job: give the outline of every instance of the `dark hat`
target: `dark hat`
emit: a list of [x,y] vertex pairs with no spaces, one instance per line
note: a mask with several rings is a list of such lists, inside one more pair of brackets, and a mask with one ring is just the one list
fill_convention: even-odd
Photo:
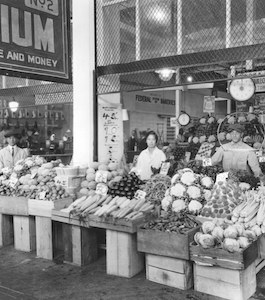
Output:
[[243,125],[239,124],[230,124],[228,128],[228,132],[236,131],[240,133],[243,133],[245,129]]
[[6,138],[13,136],[14,136],[14,137],[19,139],[21,136],[21,132],[17,130],[11,129],[9,130],[7,130],[4,135],[5,139]]

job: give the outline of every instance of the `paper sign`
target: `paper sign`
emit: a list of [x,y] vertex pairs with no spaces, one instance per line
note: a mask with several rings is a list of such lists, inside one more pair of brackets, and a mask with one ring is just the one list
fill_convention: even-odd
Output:
[[9,186],[12,188],[14,188],[16,185],[18,181],[18,179],[17,178],[11,177],[9,181]]
[[145,198],[146,194],[147,193],[141,190],[137,190],[134,196],[134,198],[140,200]]
[[95,181],[99,183],[102,183],[100,182],[106,183],[107,181],[108,171],[97,171],[95,177]]
[[210,113],[214,113],[215,109],[215,96],[204,96],[203,111],[203,112]]
[[260,156],[259,158],[259,162],[265,162],[265,156]]
[[46,195],[46,193],[47,192],[43,191],[39,193],[39,198],[40,200],[44,200]]
[[171,117],[170,120],[170,127],[176,127],[177,123],[178,125],[177,118],[175,117]]
[[212,162],[211,158],[204,158],[202,161],[202,163],[203,167],[212,166]]
[[56,185],[57,185],[61,186],[66,187],[68,183],[67,176],[56,176],[54,179]]
[[108,191],[108,189],[107,185],[106,185],[103,183],[98,183],[96,187],[96,189],[95,193],[101,195],[106,195]]
[[226,181],[227,177],[228,179],[228,173],[230,172],[222,172],[224,173],[217,174],[216,179],[216,183],[220,181]]
[[170,167],[170,163],[168,162],[163,162],[160,170],[160,174],[163,175],[167,175],[168,173],[168,171]]

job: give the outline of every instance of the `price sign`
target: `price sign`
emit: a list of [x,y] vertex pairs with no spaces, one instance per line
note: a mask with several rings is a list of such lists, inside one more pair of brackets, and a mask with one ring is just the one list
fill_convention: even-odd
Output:
[[134,196],[134,198],[140,200],[145,198],[146,194],[147,193],[141,190],[137,190]]
[[260,156],[259,158],[259,162],[265,162],[265,156]]
[[108,191],[108,188],[106,184],[102,183],[98,183],[96,187],[96,189],[95,193],[101,195],[106,195]]
[[18,179],[14,177],[10,177],[9,184],[10,187],[13,188],[15,187],[18,181]]
[[66,187],[68,182],[67,177],[65,176],[56,176],[54,179],[56,185],[58,186],[62,186]]
[[224,173],[217,174],[216,179],[216,183],[220,181],[226,181],[226,180],[228,177],[228,172],[222,172]]
[[40,200],[44,200],[46,195],[46,193],[47,192],[43,191],[39,193],[39,198]]
[[107,179],[108,171],[97,171],[95,177],[95,181],[99,183],[101,182],[106,183],[107,181]]
[[170,167],[170,163],[168,162],[163,162],[160,170],[160,174],[163,175],[167,175],[168,173],[168,171]]
[[212,162],[211,158],[204,158],[202,161],[202,163],[203,167],[212,166]]

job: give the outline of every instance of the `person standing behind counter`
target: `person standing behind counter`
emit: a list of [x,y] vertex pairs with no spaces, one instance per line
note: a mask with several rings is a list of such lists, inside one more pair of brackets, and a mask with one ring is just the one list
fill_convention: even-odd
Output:
[[4,148],[0,150],[0,171],[1,169],[6,167],[11,168],[16,164],[16,162],[22,159],[25,159],[27,156],[26,152],[21,148],[18,147],[17,144],[18,141],[21,136],[19,132],[15,130],[9,130],[4,135],[7,141],[8,145]]
[[139,175],[142,180],[146,180],[150,179],[153,173],[152,172],[151,167],[157,168],[157,169],[161,167],[162,162],[166,161],[166,157],[163,151],[157,148],[156,143],[157,145],[158,138],[157,134],[153,131],[149,131],[146,136],[147,148],[141,152],[138,158],[136,166],[136,171],[138,171]]
[[217,163],[222,162],[223,168],[225,172],[229,171],[231,169],[243,170],[247,170],[249,173],[253,173],[256,177],[263,175],[261,170],[259,164],[258,160],[253,148],[248,145],[242,141],[244,130],[244,126],[240,124],[232,124],[228,126],[228,131],[231,135],[232,141],[220,147],[212,157],[212,165],[216,165]]

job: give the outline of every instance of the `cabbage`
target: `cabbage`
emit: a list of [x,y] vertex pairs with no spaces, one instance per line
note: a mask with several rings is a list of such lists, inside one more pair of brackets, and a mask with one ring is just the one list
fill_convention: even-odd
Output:
[[213,238],[219,243],[221,243],[223,241],[224,235],[224,230],[219,226],[218,226],[214,227],[214,228],[211,234],[212,234]]
[[199,245],[200,243],[199,244],[199,239],[202,234],[202,232],[197,232],[196,234],[195,232],[194,239],[194,241],[197,242],[195,243]]
[[203,176],[205,177],[201,178],[201,185],[204,186],[204,187],[209,189],[212,188],[213,184],[214,186],[214,183],[211,177],[207,176]]
[[209,234],[203,234],[199,236],[199,243],[202,247],[206,249],[209,248],[213,247],[215,246],[215,242],[213,236]]
[[248,238],[249,241],[255,241],[257,238],[256,233],[254,231],[250,230],[245,230],[243,234],[243,236]]
[[238,241],[232,238],[225,238],[223,242],[223,249],[224,249],[230,252],[236,252],[240,251],[240,247],[238,242],[236,242]]
[[233,225],[229,225],[224,231],[224,237],[227,238],[235,239],[238,235],[238,231],[236,227]]
[[241,235],[238,239],[239,246],[244,249],[248,247],[250,244],[250,242],[249,242],[247,237],[242,236]]
[[236,228],[238,232],[238,236],[243,236],[244,230],[245,230],[244,227],[243,223],[236,223],[232,226]]
[[211,234],[215,226],[215,224],[214,223],[210,221],[207,221],[203,223],[202,226],[202,230],[204,234]]
[[202,204],[199,202],[195,200],[192,200],[188,205],[188,209],[190,212],[195,214],[199,212],[202,208]]
[[249,229],[252,231],[256,234],[257,237],[261,235],[262,233],[260,226],[256,224],[257,225],[255,225]]
[[185,204],[184,200],[180,199],[179,200],[175,200],[172,205],[172,211],[177,212],[178,212],[185,209],[186,208],[186,204]]
[[169,207],[173,200],[172,196],[168,195],[166,196],[162,199],[161,204],[163,210],[167,211]]

